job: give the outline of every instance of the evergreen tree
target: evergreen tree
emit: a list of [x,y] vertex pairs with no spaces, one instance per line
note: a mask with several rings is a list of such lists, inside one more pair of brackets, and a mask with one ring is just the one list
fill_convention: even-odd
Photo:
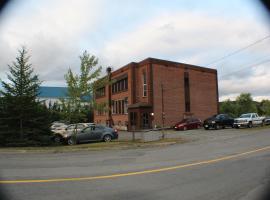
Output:
[[8,82],[1,81],[4,90],[0,92],[2,93],[5,104],[6,113],[8,114],[8,120],[5,122],[8,124],[9,130],[12,130],[13,136],[22,140],[31,138],[31,137],[44,131],[48,131],[48,124],[46,118],[48,116],[48,112],[43,108],[45,107],[41,105],[37,102],[38,90],[41,83],[38,77],[38,75],[34,74],[34,70],[29,62],[29,56],[27,56],[27,51],[25,47],[22,47],[19,51],[19,55],[17,56],[15,61],[9,67],[9,74],[7,74]]

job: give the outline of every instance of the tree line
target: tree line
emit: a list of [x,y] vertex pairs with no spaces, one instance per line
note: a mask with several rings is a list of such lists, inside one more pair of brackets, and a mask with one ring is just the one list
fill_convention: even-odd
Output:
[[254,101],[250,93],[241,93],[236,99],[235,101],[230,101],[232,100],[228,99],[222,102],[220,102],[220,113],[226,113],[230,115],[232,117],[238,117],[242,114],[245,113],[249,113],[253,112],[263,116],[270,116],[270,100],[266,100],[266,99],[259,102]]
[[53,121],[62,120],[72,123],[83,122],[88,122],[91,118],[90,116],[93,112],[95,104],[92,97],[95,85],[94,82],[99,78],[102,67],[98,65],[98,60],[94,55],[90,55],[86,50],[80,57],[80,73],[76,74],[69,68],[67,72],[64,76],[68,89],[66,94],[67,98],[63,99],[62,98],[58,104],[50,105],[48,108],[43,102],[38,100],[39,90],[42,82],[39,77],[35,72],[33,67],[29,60],[30,58],[26,48],[24,47],[18,50],[18,55],[9,67],[9,72],[7,75],[7,81],[0,80],[3,89],[0,90],[0,145],[46,145],[50,143],[50,134],[51,136],[50,126]]

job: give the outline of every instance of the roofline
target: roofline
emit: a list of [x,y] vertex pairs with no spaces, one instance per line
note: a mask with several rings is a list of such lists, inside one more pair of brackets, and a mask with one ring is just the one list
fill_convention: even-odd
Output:
[[[140,66],[148,64],[160,64],[170,66],[175,66],[173,67],[188,69],[195,70],[199,71],[212,73],[217,74],[217,70],[212,68],[209,68],[201,66],[184,63],[183,63],[172,61],[149,57],[139,62],[131,62],[121,67],[116,70],[111,72],[112,74],[112,76],[114,76],[127,70],[131,67],[134,66]],[[99,80],[104,78],[108,75],[104,75],[106,76],[99,78]]]
[[193,70],[208,72],[217,74],[217,70],[212,68],[203,67],[201,66],[195,65],[184,63],[183,63],[172,61],[160,59],[149,57],[143,60],[138,63],[139,65],[152,64],[159,64],[168,65],[172,66],[172,65],[176,67],[185,68]]

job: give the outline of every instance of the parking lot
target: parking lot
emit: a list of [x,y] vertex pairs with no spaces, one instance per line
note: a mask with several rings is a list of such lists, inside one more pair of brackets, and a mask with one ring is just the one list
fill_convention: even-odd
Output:
[[[201,129],[197,129],[184,131],[176,131],[172,129],[166,130],[164,130],[165,138],[182,138],[189,142],[200,141],[204,141],[223,140],[230,139],[236,137],[240,137],[245,136],[249,134],[253,134],[258,133],[262,131],[269,130],[270,132],[270,126],[263,126],[265,127],[244,128],[236,129],[232,128],[228,128],[217,130],[206,130],[202,128]],[[122,141],[127,141],[132,140],[133,136],[132,132],[123,131],[119,131],[119,140]],[[141,139],[143,134],[148,134],[147,130],[144,132],[134,132],[135,136],[136,141],[137,140]],[[161,134],[162,131],[156,131],[156,132]]]
[[[157,146],[150,148],[137,148],[113,149],[102,151],[84,151],[53,153],[49,152],[35,153],[0,153],[0,164],[1,180],[13,180],[14,184],[3,184],[3,188],[9,199],[102,199],[177,199],[179,192],[188,199],[257,199],[266,187],[269,179],[270,126],[256,128],[236,129],[206,130],[202,129],[185,131],[165,130],[165,138],[180,137],[189,140],[185,143],[176,143],[175,145]],[[132,140],[132,133],[119,132],[119,140]],[[141,133],[137,132],[136,139],[140,138]],[[157,168],[160,172],[156,173]],[[195,188],[190,190],[186,188]],[[132,190],[132,196],[129,195]]]

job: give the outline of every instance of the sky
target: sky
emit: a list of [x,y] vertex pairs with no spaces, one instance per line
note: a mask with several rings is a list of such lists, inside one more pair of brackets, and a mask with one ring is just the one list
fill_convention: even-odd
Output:
[[270,37],[265,39],[238,53],[220,60],[219,59],[237,50],[247,46],[270,35],[270,18],[260,3],[254,0],[206,0],[202,1],[196,0],[116,0],[112,1],[106,0],[23,0],[13,0],[0,12],[0,79],[6,80],[8,71],[8,65],[12,64],[18,54],[18,50],[23,46],[27,48],[33,68],[43,82],[43,86],[65,86],[64,75],[69,68],[78,73],[80,64],[79,57],[85,50],[99,58],[99,63],[104,69],[109,65],[115,70],[131,62],[138,62],[146,58],[151,57],[213,68],[218,70],[219,88],[220,101],[230,98],[232,100],[242,92],[250,92],[255,100],[270,99]]

